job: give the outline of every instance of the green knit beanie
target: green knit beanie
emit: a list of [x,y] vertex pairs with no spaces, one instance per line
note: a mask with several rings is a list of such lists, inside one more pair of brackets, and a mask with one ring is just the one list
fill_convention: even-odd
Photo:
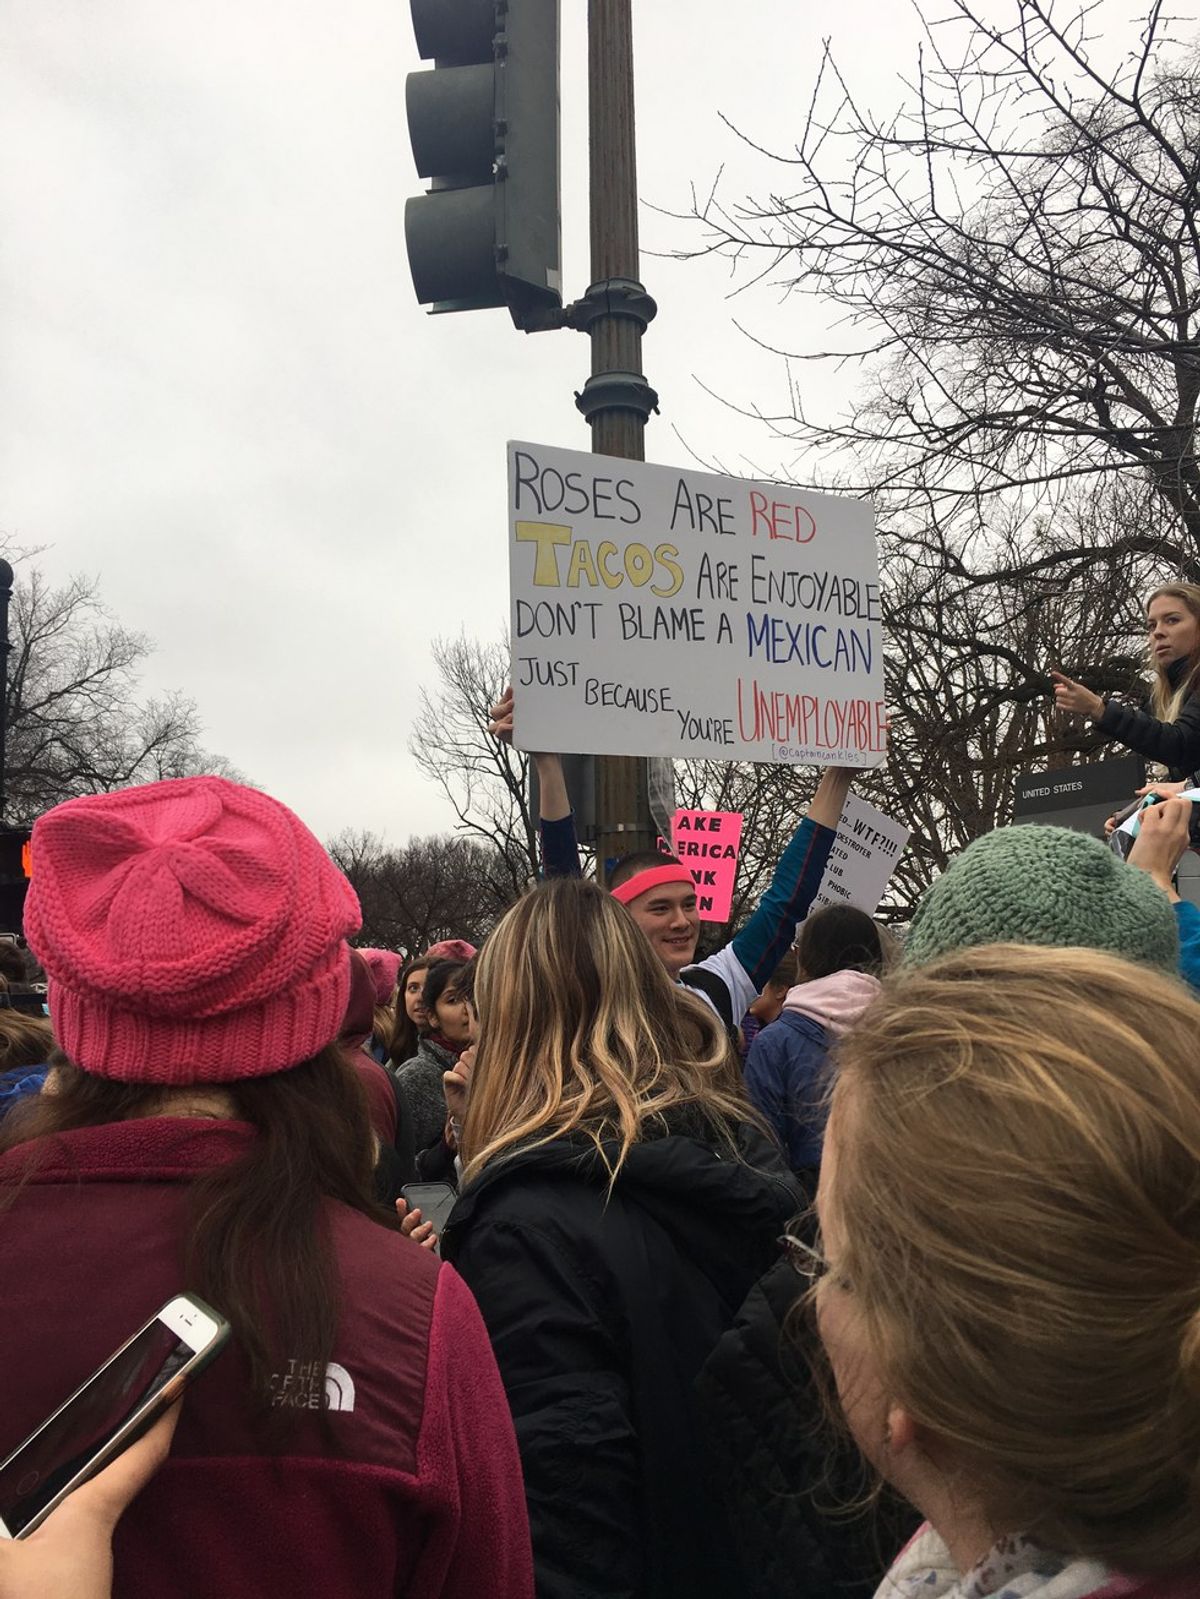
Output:
[[1146,873],[1125,863],[1106,845],[1087,834],[1063,828],[1028,824],[999,829],[974,841],[928,889],[918,905],[904,948],[904,963],[918,966],[958,948],[1002,942],[1058,946],[1075,946],[1107,951],[1177,974],[1179,955],[1178,931],[1172,904]]

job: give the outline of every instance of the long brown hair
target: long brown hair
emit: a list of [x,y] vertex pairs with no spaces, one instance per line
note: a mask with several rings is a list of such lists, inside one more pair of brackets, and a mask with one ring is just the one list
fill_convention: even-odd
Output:
[[1028,1533],[1047,1549],[1099,1559],[1130,1572],[1179,1569],[1200,1559],[1200,1005],[1179,982],[1097,951],[998,945],[967,949],[888,980],[883,997],[840,1042],[830,1130],[837,1153],[821,1205],[843,1245],[834,1264],[839,1281],[819,1293],[851,1293],[890,1402],[901,1405],[950,1453],[997,1533]]
[[[1165,668],[1157,660],[1153,660],[1152,710],[1155,716],[1166,723],[1176,721],[1184,704],[1200,687],[1200,636],[1198,642],[1177,685],[1173,686]],[[1147,610],[1156,598],[1165,597],[1176,599],[1192,616],[1200,630],[1200,586],[1181,582],[1160,587],[1147,598]]]
[[428,958],[422,957],[410,961],[400,970],[394,1007],[395,1025],[390,1047],[389,1060],[393,1068],[399,1067],[416,1055],[420,1035],[417,1026],[408,1015],[405,992],[408,978],[416,972],[428,969],[434,962]]
[[[338,1202],[390,1229],[399,1229],[398,1220],[373,1197],[374,1146],[365,1095],[357,1076],[335,1045],[289,1070],[223,1085],[240,1120],[250,1123],[256,1132],[244,1155],[201,1176],[189,1185],[184,1268],[188,1285],[227,1316],[248,1360],[255,1397],[266,1410],[271,1401],[271,1376],[292,1357],[322,1372],[334,1349],[340,1292],[328,1216],[328,1201]],[[55,1136],[81,1128],[152,1116],[165,1107],[162,1087],[114,1082],[80,1070],[60,1056],[56,1058],[54,1088],[15,1109],[0,1128],[0,1154],[20,1144],[29,1146],[29,1172],[53,1153]],[[4,1208],[20,1202],[17,1188]]]
[[0,1008],[0,1073],[21,1067],[39,1065],[49,1060],[54,1044],[51,1026],[47,1019],[27,1014],[10,1007]]
[[733,1148],[735,1123],[754,1120],[724,1028],[704,1004],[672,983],[625,908],[592,882],[562,877],[538,886],[510,909],[483,946],[474,983],[480,1031],[461,1146],[467,1182],[516,1144],[542,1143],[571,1134],[585,1139],[599,1150],[614,1180],[632,1145],[686,1106],[722,1142]]

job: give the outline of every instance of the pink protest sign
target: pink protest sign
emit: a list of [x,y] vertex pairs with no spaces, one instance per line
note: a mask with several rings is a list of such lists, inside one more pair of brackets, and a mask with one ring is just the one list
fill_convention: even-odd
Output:
[[730,915],[743,822],[742,813],[696,810],[676,810],[673,819],[674,852],[689,869],[696,883],[699,915],[701,920],[726,922]]

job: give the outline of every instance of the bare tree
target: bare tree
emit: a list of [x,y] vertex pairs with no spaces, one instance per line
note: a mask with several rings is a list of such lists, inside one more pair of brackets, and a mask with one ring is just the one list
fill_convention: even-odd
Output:
[[[1151,586],[1175,575],[1200,580],[1200,484],[1195,435],[1200,376],[1200,86],[1194,45],[1181,45],[1160,0],[1150,0],[1135,39],[1122,9],[1106,1],[1011,0],[1002,19],[980,0],[951,0],[922,12],[923,38],[901,111],[883,119],[863,105],[827,47],[791,153],[773,159],[784,176],[767,194],[730,203],[717,188],[693,210],[707,234],[700,252],[729,256],[744,290],[761,281],[819,298],[846,333],[846,345],[792,356],[789,410],[749,409],[797,448],[792,469],[803,482],[871,496],[877,508],[888,634],[886,669],[893,732],[887,774],[862,786],[915,830],[893,890],[899,915],[957,848],[1010,818],[1016,773],[1099,755],[1101,740],[1050,710],[1048,668],[1059,664],[1103,694],[1143,695],[1140,601]],[[861,380],[844,418],[816,415],[805,394],[820,363],[849,363]]]
[[440,835],[414,839],[397,849],[388,848],[376,834],[347,829],[328,843],[329,852],[358,893],[363,915],[362,943],[417,954],[441,939],[457,937],[479,944],[508,905],[502,873],[497,875],[495,850],[462,836]]
[[1160,0],[1151,3],[1134,47],[1119,51],[1124,12],[1103,0],[1067,7],[1049,0],[1013,0],[1002,23],[980,0],[947,0],[938,17],[923,13],[924,37],[903,110],[882,120],[861,104],[827,48],[794,152],[776,159],[786,172],[786,190],[728,205],[715,193],[695,210],[707,228],[705,249],[731,255],[750,275],[822,298],[856,334],[845,348],[815,357],[862,362],[864,381],[845,421],[812,416],[795,381],[792,413],[767,419],[801,447],[801,460],[854,461],[844,480],[881,499],[890,515],[907,512],[903,534],[918,537],[930,513],[995,494],[1129,472],[1152,484],[1174,516],[1166,543],[1139,545],[1139,534],[1113,529],[1110,546],[1118,558],[1138,547],[1194,577],[1200,569],[1200,476],[1194,446],[1200,359],[1196,320],[1200,302],[1200,88],[1194,53],[1179,50]]
[[465,834],[489,845],[496,859],[493,869],[503,881],[506,898],[515,898],[536,878],[539,867],[537,821],[529,803],[528,756],[487,734],[488,711],[500,698],[509,677],[508,639],[489,643],[460,637],[434,640],[433,657],[438,679],[436,688],[423,691],[408,748],[419,770],[446,794]]
[[105,791],[152,779],[211,771],[237,776],[228,763],[203,751],[199,744],[200,722],[194,702],[179,694],[144,701],[138,699],[138,670],[152,648],[148,639],[117,624],[98,596],[95,582],[78,576],[54,588],[37,568],[21,563],[14,588],[10,617],[11,651],[8,668],[8,719],[6,759],[6,822],[27,823],[46,808],[74,795]]
[[1011,820],[1016,778],[1023,771],[1055,768],[1103,754],[1104,742],[1090,727],[1054,711],[1047,669],[1058,664],[1085,679],[1100,693],[1143,698],[1140,599],[1153,577],[1143,557],[1128,554],[1113,564],[1055,558],[1087,537],[1090,524],[1118,516],[1131,496],[1104,488],[1062,510],[1061,525],[1022,526],[1018,519],[989,528],[986,568],[968,569],[948,549],[944,559],[890,561],[885,671],[892,714],[887,767],[862,785],[864,794],[911,826],[914,835],[893,884],[893,911],[904,915],[932,877],[973,838]]

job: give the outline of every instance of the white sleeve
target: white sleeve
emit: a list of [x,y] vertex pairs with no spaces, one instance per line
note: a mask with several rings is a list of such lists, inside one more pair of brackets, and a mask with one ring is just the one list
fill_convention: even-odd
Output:
[[[759,991],[735,953],[732,944],[727,944],[710,956],[688,968],[692,970],[699,968],[713,974],[725,985],[730,995],[733,1026],[738,1027],[750,1006],[758,997]],[[715,1010],[712,1000],[701,988],[689,989]]]

